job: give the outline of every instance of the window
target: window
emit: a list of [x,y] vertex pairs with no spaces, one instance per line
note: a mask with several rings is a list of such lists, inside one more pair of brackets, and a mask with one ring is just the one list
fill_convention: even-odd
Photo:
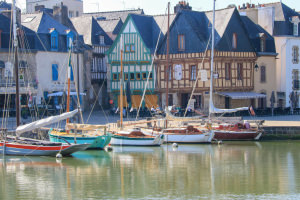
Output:
[[[267,105],[266,106],[267,102],[266,98],[259,98],[258,101],[258,108],[263,109],[265,109]],[[261,92],[261,94],[267,94],[265,92]]]
[[124,73],[124,80],[128,80],[128,73]]
[[74,15],[73,11],[69,11],[69,16],[70,18],[74,16]]
[[261,83],[265,83],[266,81],[266,67],[265,66],[261,66],[260,68],[261,74],[260,73],[261,77],[260,75],[260,81]]
[[292,51],[292,60],[293,64],[298,64],[299,62],[299,47],[297,46],[293,46]]
[[79,12],[77,10],[76,12],[76,17],[80,16],[79,15]]
[[58,33],[55,29],[51,29],[50,32],[51,36],[50,36],[51,38],[51,42],[50,40],[51,44],[51,50],[56,51],[58,50]]
[[118,80],[118,75],[119,74],[115,73],[113,75],[113,80]]
[[231,78],[231,64],[229,63],[225,63],[225,80],[230,80]]
[[135,45],[131,44],[133,45],[130,45],[130,50],[131,52],[135,52]]
[[142,76],[143,80],[147,79],[147,74],[146,73],[142,73]]
[[141,79],[141,74],[140,73],[136,73],[136,79],[139,80]]
[[237,79],[239,80],[243,80],[243,64],[242,63],[238,63],[237,66]]
[[130,45],[125,45],[125,52],[130,52]]
[[169,76],[169,80],[172,80],[172,66],[169,66],[168,71]]
[[99,43],[100,45],[104,45],[105,44],[105,40],[103,39],[105,39],[103,35],[99,35]]
[[150,71],[149,78],[150,79],[154,78],[153,77],[152,71],[151,73]]
[[260,50],[261,52],[265,52],[266,46],[266,42],[265,37],[261,37],[260,42]]
[[185,49],[185,36],[183,35],[178,35],[178,50],[180,51],[184,51]]
[[196,79],[196,66],[194,65],[192,65],[190,69],[190,80],[195,81]]
[[294,36],[298,36],[298,23],[294,23],[293,26],[293,34]]
[[235,49],[237,48],[237,34],[235,33],[233,33],[232,42],[232,48]]
[[58,65],[56,64],[52,64],[52,81],[57,81],[58,79]]
[[293,90],[299,90],[300,89],[299,76],[299,70],[295,69],[294,68],[292,72],[293,86]]
[[135,80],[135,76],[134,73],[130,73],[130,80]]

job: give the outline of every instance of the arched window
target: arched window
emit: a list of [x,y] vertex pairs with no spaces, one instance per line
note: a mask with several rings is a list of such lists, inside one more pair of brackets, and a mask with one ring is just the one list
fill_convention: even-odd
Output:
[[237,48],[237,33],[233,33],[232,42],[232,48],[235,49]]

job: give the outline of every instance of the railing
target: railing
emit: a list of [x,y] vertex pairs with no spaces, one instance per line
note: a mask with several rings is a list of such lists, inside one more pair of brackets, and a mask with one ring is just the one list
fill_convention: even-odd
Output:
[[[35,81],[20,81],[19,79],[19,87],[32,87],[37,88],[37,82]],[[0,80],[0,87],[15,87],[16,85],[15,81],[12,81]]]

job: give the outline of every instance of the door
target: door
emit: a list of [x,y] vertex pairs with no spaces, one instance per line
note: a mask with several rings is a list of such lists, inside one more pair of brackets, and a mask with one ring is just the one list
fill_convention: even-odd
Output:
[[225,108],[228,109],[230,108],[230,98],[229,97],[225,97]]

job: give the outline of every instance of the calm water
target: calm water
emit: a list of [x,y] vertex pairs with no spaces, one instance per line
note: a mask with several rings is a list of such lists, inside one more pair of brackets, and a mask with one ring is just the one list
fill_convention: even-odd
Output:
[[1,157],[0,174],[0,199],[108,199],[281,199],[300,199],[300,141],[284,142],[234,142],[221,145],[180,145],[176,151],[170,146],[147,148],[130,147],[126,148],[114,148],[114,152],[96,151],[89,151],[77,153],[72,158],[64,158],[60,161],[50,157]]

